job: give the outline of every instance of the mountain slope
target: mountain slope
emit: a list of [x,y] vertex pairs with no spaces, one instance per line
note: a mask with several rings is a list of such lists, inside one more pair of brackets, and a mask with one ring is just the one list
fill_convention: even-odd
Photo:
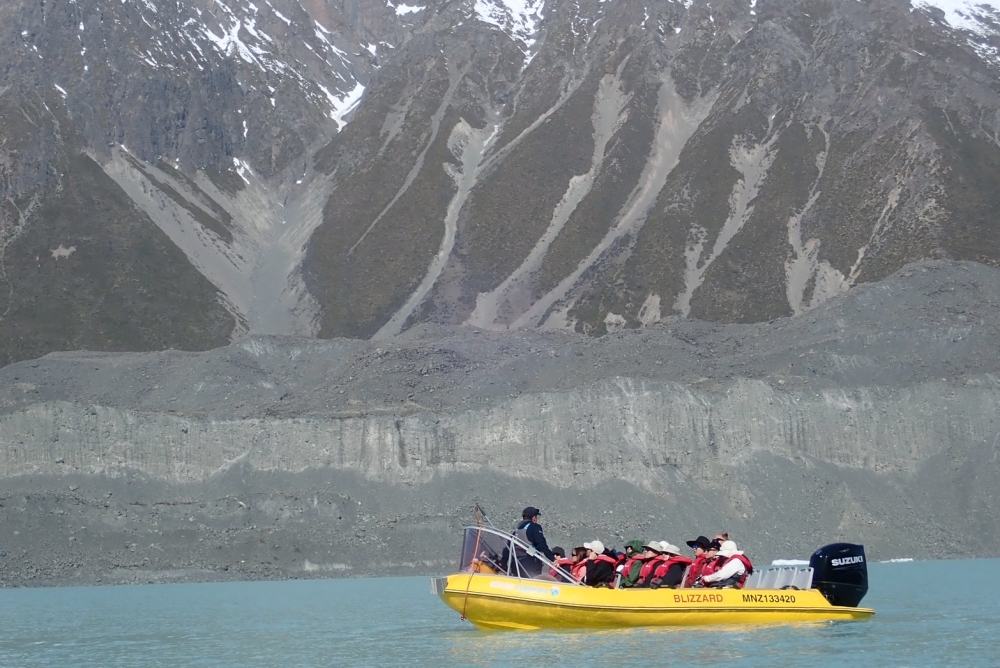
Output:
[[[387,199],[392,207],[367,213],[332,194],[324,223],[314,235],[307,267],[311,291],[326,308],[322,334],[386,335],[418,320],[493,328],[549,326],[595,331],[645,324],[673,315],[746,323],[801,312],[860,282],[879,280],[910,260],[931,255],[996,262],[991,181],[998,158],[995,65],[929,12],[894,3],[722,3],[645,7],[641,2],[549,5],[535,55],[510,91],[497,98],[487,85],[469,77],[466,120],[473,132],[492,138],[468,160],[467,142],[458,142],[440,163],[416,165],[421,172],[444,169],[463,175],[465,187],[449,190],[447,179],[419,191],[417,203]],[[368,139],[376,123],[361,124],[379,108],[362,105],[350,127],[333,141],[341,151]],[[421,277],[414,264],[433,272],[433,286],[417,309],[410,303]],[[380,173],[375,188],[394,193],[407,182]],[[337,263],[323,248],[348,249],[358,266]],[[361,290],[364,309],[339,306],[355,290]],[[363,176],[381,167],[381,153],[359,168]],[[437,53],[437,60],[462,64],[465,54]],[[442,104],[456,109],[460,102],[441,94]]]
[[[931,257],[998,263],[996,181],[1000,177],[999,14],[988,5],[814,0],[691,2],[565,0],[331,4],[290,0],[99,4],[83,0],[54,7],[16,3],[2,10],[0,102],[0,191],[4,268],[9,287],[31,281],[43,295],[61,290],[56,274],[30,274],[31,251],[15,242],[33,229],[65,272],[92,286],[87,310],[114,320],[115,265],[81,252],[73,270],[59,247],[84,249],[87,226],[64,227],[42,203],[68,179],[125,205],[130,224],[100,231],[117,248],[132,249],[135,234],[170,240],[174,275],[146,281],[156,307],[128,311],[146,337],[124,333],[88,338],[85,321],[73,318],[44,344],[7,353],[6,361],[66,347],[199,348],[250,333],[388,338],[420,322],[488,328],[562,328],[597,334],[683,316],[723,322],[756,322],[804,312],[857,284],[880,280],[911,260]],[[30,336],[32,314],[0,293],[1,323],[14,338]],[[147,269],[138,253],[127,249],[130,275]],[[85,180],[90,164],[98,164],[108,178]]]

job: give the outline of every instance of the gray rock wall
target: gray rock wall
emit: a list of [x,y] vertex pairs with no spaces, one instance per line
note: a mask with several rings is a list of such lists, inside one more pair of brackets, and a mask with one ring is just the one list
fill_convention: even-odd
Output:
[[936,381],[899,392],[876,387],[804,394],[745,379],[713,392],[677,384],[619,379],[582,391],[525,395],[490,408],[446,414],[370,415],[249,419],[197,418],[58,402],[38,404],[0,416],[0,520],[8,530],[0,563],[0,584],[135,582],[444,572],[451,568],[471,503],[482,502],[504,527],[527,502],[542,505],[551,542],[566,545],[597,536],[619,547],[627,539],[658,536],[677,542],[701,533],[728,529],[761,562],[777,557],[805,557],[820,544],[841,540],[864,542],[873,558],[994,554],[998,547],[994,522],[999,398],[995,378],[980,378],[956,388]]
[[289,472],[327,468],[359,472],[369,479],[393,483],[426,482],[441,472],[489,470],[564,486],[619,480],[655,489],[665,467],[675,468],[700,483],[711,484],[724,469],[735,468],[755,453],[817,461],[880,473],[912,474],[933,457],[953,447],[992,443],[999,430],[1000,387],[993,377],[968,379],[962,388],[933,382],[902,390],[879,388],[828,390],[814,393],[788,392],[761,381],[741,380],[722,390],[702,391],[677,384],[621,378],[581,391],[524,395],[489,408],[442,414],[423,412],[406,415],[379,414],[288,418],[238,419],[195,418],[59,402],[38,404],[0,417],[0,475],[87,473],[112,475],[126,468],[173,483],[203,482],[241,460],[256,470]]

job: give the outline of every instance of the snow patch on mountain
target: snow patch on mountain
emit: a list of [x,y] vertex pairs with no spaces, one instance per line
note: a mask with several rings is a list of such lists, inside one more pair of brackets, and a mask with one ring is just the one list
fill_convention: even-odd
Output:
[[222,36],[216,36],[214,32],[208,28],[203,28],[204,35],[213,43],[220,52],[226,55],[236,54],[247,63],[256,64],[260,64],[250,47],[240,39],[239,33],[243,26],[242,22],[238,21],[227,30],[224,27]]
[[413,6],[402,4],[400,4],[395,7],[395,11],[398,17],[399,16],[419,12],[426,8],[419,6]]
[[485,23],[495,26],[516,41],[524,42],[526,55],[530,52],[536,40],[539,24],[544,17],[544,0],[476,0],[474,10],[477,18]]
[[983,58],[990,61],[1000,63],[1000,48],[996,47],[998,37],[1000,37],[1000,3],[995,1],[965,0],[918,0],[913,6],[917,8],[935,8],[944,12],[945,19],[952,28],[972,33],[967,41],[970,47]]
[[339,133],[347,123],[344,119],[345,116],[355,109],[360,102],[365,86],[360,83],[356,82],[355,88],[339,97],[334,94],[321,84],[317,84],[327,97],[331,105],[330,117],[337,123]]
[[964,29],[981,34],[991,23],[996,27],[997,13],[1000,7],[997,3],[975,0],[918,0],[915,6],[923,8],[938,8],[944,12],[947,21],[952,27]]

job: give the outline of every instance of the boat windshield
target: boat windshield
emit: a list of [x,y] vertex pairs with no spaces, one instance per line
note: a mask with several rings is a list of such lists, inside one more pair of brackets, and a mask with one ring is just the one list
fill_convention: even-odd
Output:
[[558,580],[568,584],[578,584],[566,570],[558,567],[531,546],[521,541],[512,534],[507,534],[491,528],[476,526],[466,526],[464,532],[460,569],[463,572],[487,574],[500,574],[527,579],[537,578],[540,573],[549,573],[553,568]]

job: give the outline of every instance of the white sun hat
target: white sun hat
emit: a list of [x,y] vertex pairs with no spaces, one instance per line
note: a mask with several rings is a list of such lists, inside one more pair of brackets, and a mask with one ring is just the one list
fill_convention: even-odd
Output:
[[676,555],[680,555],[680,548],[666,541],[661,541],[662,552],[671,554]]
[[602,554],[604,552],[605,548],[604,544],[598,540],[590,542],[586,542],[582,545],[585,549],[592,550],[598,554]]
[[735,542],[730,540],[722,543],[718,552],[722,557],[730,557],[743,554],[743,552],[738,550]]

